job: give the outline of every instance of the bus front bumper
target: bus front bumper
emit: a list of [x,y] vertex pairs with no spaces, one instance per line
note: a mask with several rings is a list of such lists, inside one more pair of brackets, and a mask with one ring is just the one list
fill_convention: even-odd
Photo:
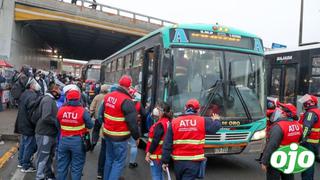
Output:
[[265,140],[263,138],[262,140],[252,141],[248,143],[231,144],[217,145],[205,145],[205,155],[208,157],[215,155],[235,154],[249,154],[258,153],[262,152],[263,149],[265,144]]

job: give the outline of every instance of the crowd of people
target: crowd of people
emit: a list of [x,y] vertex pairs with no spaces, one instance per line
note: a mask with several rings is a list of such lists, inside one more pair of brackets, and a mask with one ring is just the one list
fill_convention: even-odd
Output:
[[[136,160],[142,129],[147,119],[152,119],[149,125],[150,129],[145,158],[151,169],[152,179],[163,179],[163,169],[166,171],[171,157],[175,160],[175,173],[178,179],[195,178],[199,176],[199,172],[205,167],[204,144],[206,133],[213,134],[217,132],[221,125],[218,114],[212,117],[204,118],[197,115],[201,104],[195,99],[189,100],[186,104],[184,116],[180,116],[171,124],[173,113],[170,106],[165,103],[158,103],[149,115],[140,102],[141,98],[139,93],[131,86],[132,80],[130,76],[125,75],[120,78],[117,84],[109,86],[90,81],[82,82],[62,75],[50,76],[34,70],[28,66],[23,66],[21,70],[17,75],[11,91],[18,105],[18,113],[14,132],[21,135],[18,160],[18,166],[23,173],[36,172],[36,179],[72,179],[81,179],[86,159],[86,152],[93,151],[101,136],[101,147],[99,155],[97,174],[98,179],[114,180],[123,178],[122,173],[128,159],[128,168],[134,168],[138,167]],[[56,161],[56,167],[53,169],[53,161]],[[130,148],[129,158],[126,156]]]
[[[128,158],[128,168],[134,168],[138,167],[136,160],[138,146],[144,129],[148,129],[148,138],[145,157],[146,162],[150,164],[151,180],[164,180],[164,171],[168,171],[168,166],[173,158],[174,172],[177,180],[203,178],[206,165],[206,159],[204,155],[205,134],[215,134],[221,127],[219,115],[213,113],[211,117],[201,117],[199,113],[201,105],[197,99],[191,99],[186,102],[183,114],[174,118],[170,105],[164,102],[158,103],[148,114],[140,102],[141,96],[132,86],[132,78],[127,75],[122,76],[116,84],[110,86],[91,81],[84,82],[64,75],[45,74],[34,70],[27,66],[23,66],[20,72],[15,76],[15,80],[11,91],[18,105],[18,113],[14,132],[21,135],[18,160],[18,166],[23,173],[36,172],[36,179],[66,179],[70,177],[75,180],[81,179],[86,159],[86,152],[94,150],[97,143],[101,140],[97,173],[97,178],[106,180],[123,179],[122,174]],[[284,174],[270,165],[270,157],[279,147],[288,145],[292,143],[298,143],[311,151],[317,156],[318,152],[320,135],[320,111],[317,106],[318,102],[317,97],[307,94],[298,100],[303,105],[304,111],[299,119],[296,107],[291,104],[280,103],[277,99],[268,98],[267,105],[268,109],[267,114],[267,143],[260,159],[262,169],[266,171],[267,179],[293,179],[293,174]],[[306,180],[313,179],[314,173],[314,165],[302,173],[302,179]],[[56,167],[53,169],[53,161],[56,161]],[[146,125],[148,119],[153,121]]]

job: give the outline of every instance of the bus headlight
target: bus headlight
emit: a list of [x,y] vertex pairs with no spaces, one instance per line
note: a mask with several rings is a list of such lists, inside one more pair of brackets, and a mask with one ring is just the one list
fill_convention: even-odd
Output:
[[254,133],[251,139],[252,141],[256,140],[260,140],[266,137],[266,129],[262,129],[264,130],[257,131]]

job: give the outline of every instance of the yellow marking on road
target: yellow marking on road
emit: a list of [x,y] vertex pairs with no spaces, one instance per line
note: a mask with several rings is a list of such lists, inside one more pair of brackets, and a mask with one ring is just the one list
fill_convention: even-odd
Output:
[[11,147],[11,149],[4,154],[0,159],[0,169],[4,166],[7,161],[17,152],[18,148],[18,144],[14,145],[16,146]]

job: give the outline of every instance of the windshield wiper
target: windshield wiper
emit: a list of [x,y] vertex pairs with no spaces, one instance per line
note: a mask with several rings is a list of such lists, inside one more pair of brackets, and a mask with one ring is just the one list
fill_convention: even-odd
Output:
[[210,105],[210,104],[213,100],[214,96],[215,96],[218,89],[218,87],[220,87],[222,83],[221,80],[217,80],[209,89],[205,90],[204,89],[201,93],[201,95],[203,91],[207,91],[207,92],[211,93],[206,104],[205,103],[205,107],[201,110],[200,115],[203,116],[204,116],[208,109]]
[[248,119],[248,120],[252,121],[252,117],[249,110],[247,105],[243,98],[243,97],[238,87],[237,87],[235,82],[234,81],[230,81],[230,85],[233,85],[235,89],[236,94],[237,94],[244,109],[247,117]]

